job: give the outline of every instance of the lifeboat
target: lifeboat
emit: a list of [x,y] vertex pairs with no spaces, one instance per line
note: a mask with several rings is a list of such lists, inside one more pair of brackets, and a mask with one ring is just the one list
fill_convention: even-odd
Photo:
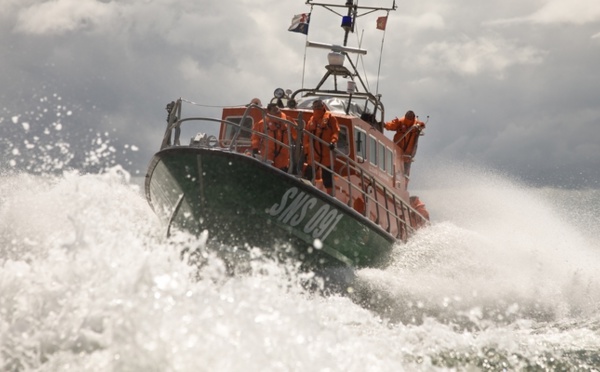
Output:
[[[410,238],[413,233],[427,222],[427,218],[410,204],[408,186],[408,176],[404,168],[406,154],[383,133],[385,110],[379,94],[370,94],[348,55],[367,51],[350,47],[308,42],[307,46],[329,50],[324,75],[315,87],[295,90],[275,89],[271,100],[286,117],[274,116],[258,103],[223,108],[220,118],[185,114],[198,106],[192,101],[180,98],[168,103],[166,128],[159,150],[152,158],[146,175],[145,186],[146,197],[155,212],[163,221],[169,234],[178,229],[197,235],[207,234],[215,252],[234,249],[233,257],[245,257],[250,247],[258,247],[268,254],[284,254],[297,259],[307,268],[356,268],[385,266],[395,245]],[[316,149],[331,145],[305,128],[313,115],[312,104],[317,100],[323,102],[329,114],[337,120],[339,130],[337,143],[329,153],[328,161],[320,160]],[[285,138],[271,136],[267,127],[259,132],[255,123],[277,120],[289,128]],[[287,166],[276,168],[268,155],[270,146],[285,149]],[[347,7],[350,15],[356,17],[361,8],[349,0],[339,7]],[[259,139],[268,149],[258,152],[252,150],[252,136]],[[324,187],[322,175],[328,171],[331,175],[331,188]],[[338,84],[344,78],[347,84]],[[309,0],[310,5],[320,5]]]

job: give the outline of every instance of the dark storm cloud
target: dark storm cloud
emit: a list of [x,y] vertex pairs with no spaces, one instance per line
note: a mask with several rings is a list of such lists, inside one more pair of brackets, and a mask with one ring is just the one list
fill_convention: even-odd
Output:
[[[98,136],[110,139],[116,162],[143,173],[152,152],[157,149],[163,129],[166,103],[180,96],[210,106],[242,104],[255,96],[267,101],[275,87],[297,88],[301,85],[303,61],[306,57],[305,85],[314,85],[322,76],[325,57],[323,51],[304,50],[304,36],[287,31],[292,15],[309,10],[302,1],[227,1],[135,0],[125,1],[59,0],[50,2],[38,0],[3,1],[0,13],[1,85],[1,128],[3,152],[24,154],[24,141],[67,136],[73,150],[87,151]],[[475,162],[539,184],[586,185],[598,186],[600,163],[600,72],[600,4],[595,0],[570,0],[524,1],[519,3],[458,1],[451,4],[438,0],[398,2],[399,10],[389,15],[378,91],[383,95],[388,120],[413,108],[423,120],[429,114],[428,130],[420,145],[417,161],[441,159]],[[356,46],[364,28],[362,45],[370,51],[364,58],[370,88],[374,89],[382,32],[374,29],[376,15],[359,19],[357,32],[348,43]],[[309,40],[337,43],[342,39],[336,14],[313,13]],[[73,114],[57,119],[53,116],[58,107]],[[218,110],[207,108],[207,114],[218,115]]]
[[533,3],[526,2],[516,7],[485,3],[480,10],[464,3],[443,14],[445,28],[436,34],[415,35],[410,49],[418,62],[409,75],[423,78],[409,83],[410,93],[425,87],[417,101],[411,101],[412,94],[403,94],[403,101],[417,104],[430,103],[418,109],[424,113],[433,113],[427,136],[422,143],[420,156],[429,155],[482,163],[536,183],[598,186],[600,158],[600,106],[597,99],[600,88],[600,75],[594,66],[600,62],[600,44],[596,35],[600,27],[600,4],[590,1],[577,2],[552,1],[535,8]]

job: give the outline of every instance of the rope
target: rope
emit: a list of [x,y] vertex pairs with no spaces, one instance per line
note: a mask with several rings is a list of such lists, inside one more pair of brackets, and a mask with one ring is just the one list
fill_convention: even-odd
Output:
[[182,98],[180,98],[182,102],[185,102],[195,106],[209,108],[225,108],[232,107],[245,106],[248,104],[232,105],[210,105],[202,104],[195,102]]
[[380,54],[378,70],[377,74],[376,95],[378,94],[381,67],[383,50],[385,38],[385,35],[387,31],[387,23],[389,20],[389,11],[390,13],[389,9],[386,14],[386,25],[383,31],[383,34],[381,44]]

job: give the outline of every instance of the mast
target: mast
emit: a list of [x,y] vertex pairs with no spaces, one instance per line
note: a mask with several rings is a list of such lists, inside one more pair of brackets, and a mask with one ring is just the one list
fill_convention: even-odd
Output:
[[[320,6],[325,8],[332,12],[337,14],[342,17],[342,22],[341,26],[344,30],[343,46],[347,48],[348,42],[348,37],[350,32],[354,33],[356,20],[359,17],[378,11],[385,11],[389,14],[390,11],[394,11],[397,9],[396,0],[392,0],[391,6],[387,7],[382,7],[362,6],[358,5],[358,0],[351,0],[346,0],[346,4],[336,4],[315,2],[314,0],[306,0],[306,4],[312,5],[310,7]],[[343,15],[332,9],[335,8],[347,8],[347,15]],[[363,13],[359,15],[359,10],[363,11]]]
[[[348,53],[367,54],[367,50],[348,46],[348,37],[351,32],[355,32],[356,18],[380,11],[386,11],[389,15],[390,11],[396,10],[396,0],[387,0],[392,4],[388,6],[364,6],[358,5],[358,0],[345,0],[345,4],[336,4],[306,0],[306,4],[311,5],[311,9],[316,5],[326,9],[342,18],[341,26],[344,30],[343,45],[339,45],[315,42],[307,40],[306,46],[331,50],[328,56],[329,63],[326,67],[326,73],[314,89],[300,89],[293,93],[290,98],[293,102],[298,94],[321,95],[329,95],[348,99],[347,106],[348,110],[353,99],[366,99],[365,110],[369,101],[373,106],[373,112],[371,116],[374,118],[378,112],[383,122],[384,109],[379,94],[373,95],[350,57]],[[337,77],[350,79],[348,87],[345,91],[338,89]],[[334,78],[334,90],[321,89],[330,76]],[[343,66],[345,59],[350,65],[350,69]],[[342,13],[339,8],[347,10]]]
[[343,46],[347,46],[348,37],[350,32],[354,32],[354,27],[355,23],[354,21],[357,15],[357,8],[353,4],[353,0],[347,0],[346,5],[348,8],[348,15],[342,18],[342,26],[345,31]]

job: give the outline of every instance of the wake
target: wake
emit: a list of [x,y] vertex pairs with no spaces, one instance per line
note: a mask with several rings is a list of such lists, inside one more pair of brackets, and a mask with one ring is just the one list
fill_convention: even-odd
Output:
[[[565,206],[548,197],[548,190],[531,189],[503,177],[478,170],[452,167],[434,172],[440,185],[445,185],[442,180],[461,180],[460,186],[446,181],[447,188],[420,191],[432,214],[433,225],[420,231],[406,244],[397,244],[392,262],[386,270],[363,270],[359,272],[355,300],[393,322],[420,324],[429,317],[460,327],[479,329],[527,320],[545,322],[592,317],[599,311],[600,295],[600,277],[596,268],[600,266],[600,249],[597,242],[590,238],[595,232],[589,230],[589,214],[582,220],[573,219],[572,211],[565,210]],[[592,211],[599,206],[589,205]]]

